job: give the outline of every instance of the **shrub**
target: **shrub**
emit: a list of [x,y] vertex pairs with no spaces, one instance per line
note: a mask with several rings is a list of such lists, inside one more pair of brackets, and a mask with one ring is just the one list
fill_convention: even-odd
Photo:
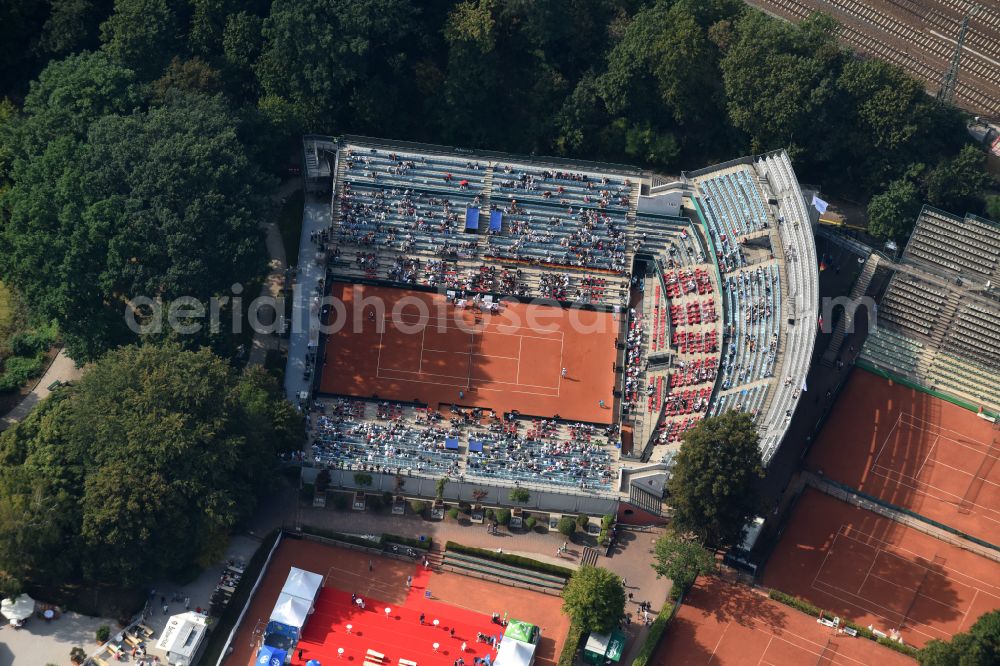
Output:
[[384,491],[381,496],[382,498],[382,502],[384,506],[391,506],[393,502],[393,494],[388,491]]
[[582,530],[586,530],[589,523],[589,517],[585,515],[579,515],[576,520],[577,526]]
[[320,470],[315,479],[315,487],[318,492],[325,492],[331,483],[331,475],[327,467]]
[[446,477],[441,477],[436,481],[435,486],[436,499],[443,499],[445,490],[448,482]]
[[366,498],[366,505],[374,511],[378,511],[382,509],[384,505],[381,495],[368,495]]
[[493,509],[486,509],[485,514],[485,519],[488,520],[493,520],[495,517],[495,513]]
[[572,517],[564,516],[559,519],[557,526],[557,530],[565,536],[570,537],[576,532],[576,522]]
[[521,488],[513,488],[509,494],[509,499],[513,502],[523,504],[527,503],[530,499],[530,493],[527,489]]
[[515,566],[526,570],[549,574],[568,579],[574,572],[570,569],[524,557],[505,553],[497,553],[496,551],[465,546],[448,540],[445,545],[445,550],[471,555],[483,559]]
[[3,371],[0,375],[0,392],[8,392],[17,390],[31,379],[41,374],[43,367],[43,360],[39,357],[30,357],[13,356],[6,359],[3,364]]
[[533,516],[528,516],[524,522],[525,527],[529,530],[533,530],[536,526],[538,520]]
[[97,628],[95,634],[96,640],[100,643],[104,643],[108,641],[110,637],[110,627],[107,625],[102,625]]
[[361,486],[371,486],[373,482],[373,478],[371,474],[363,473],[358,472],[353,475],[353,479],[356,485]]
[[408,503],[412,512],[418,515],[423,515],[427,507],[426,503],[420,500],[412,500]]
[[71,662],[75,664],[81,664],[86,660],[87,654],[82,647],[76,646],[71,649],[70,656]]
[[604,515],[601,519],[601,525],[602,529],[609,529],[614,522],[614,516],[610,515]]
[[511,515],[511,511],[508,509],[498,509],[495,515],[496,519],[500,525],[507,525],[510,521]]
[[574,666],[576,653],[579,649],[584,637],[584,632],[581,626],[577,623],[573,622],[570,626],[566,640],[560,653],[557,666]]
[[394,543],[426,550],[430,550],[432,543],[432,539],[428,537],[422,541],[416,538],[402,536],[390,534],[383,534],[382,539],[381,538],[383,544],[389,544]]
[[459,519],[460,512],[457,507],[451,507],[447,513],[450,518],[455,519]]

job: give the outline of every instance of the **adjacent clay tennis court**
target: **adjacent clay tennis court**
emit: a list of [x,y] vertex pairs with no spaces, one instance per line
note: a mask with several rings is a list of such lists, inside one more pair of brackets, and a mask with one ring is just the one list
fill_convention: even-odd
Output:
[[807,460],[807,465],[831,478],[992,543],[1000,544],[1000,434],[992,423],[961,407],[861,370],[855,370]]
[[1000,564],[809,488],[801,496],[782,537],[767,564],[763,584],[803,598],[828,611],[889,634],[893,629],[900,632],[905,642],[921,646],[931,639],[946,639],[969,628],[982,613],[1000,607]]
[[817,622],[814,618],[771,600],[758,591],[713,577],[702,577],[686,596],[677,616],[669,624],[652,664],[693,664],[797,666],[833,665],[844,666],[901,666],[913,664],[910,659],[866,639],[853,638]]
[[[251,666],[264,628],[291,566],[322,574],[327,578],[297,647],[303,651],[300,661],[296,653],[291,663],[300,665],[313,658],[324,664],[361,665],[369,648],[386,655],[386,664],[397,664],[400,658],[417,662],[421,666],[451,666],[460,656],[470,665],[475,657],[496,657],[496,650],[475,641],[478,631],[493,636],[502,635],[504,629],[490,621],[491,611],[540,626],[542,637],[536,650],[536,664],[554,666],[568,630],[568,619],[560,613],[561,598],[499,585],[449,573],[436,573],[425,569],[420,562],[405,562],[308,541],[286,539],[279,545],[265,577],[233,639],[233,652],[225,659],[226,666]],[[366,601],[364,610],[351,601],[352,592]],[[406,585],[407,575],[413,577],[410,589]],[[420,624],[420,613],[425,615],[425,625]],[[464,641],[467,652],[459,650]]]
[[425,402],[436,407],[441,404],[494,408],[498,413],[517,409],[523,414],[604,423],[612,421],[615,345],[619,324],[615,314],[545,305],[505,302],[494,315],[474,307],[458,308],[441,294],[334,282],[330,295],[344,306],[334,312],[335,330],[327,336],[320,388],[325,393]]

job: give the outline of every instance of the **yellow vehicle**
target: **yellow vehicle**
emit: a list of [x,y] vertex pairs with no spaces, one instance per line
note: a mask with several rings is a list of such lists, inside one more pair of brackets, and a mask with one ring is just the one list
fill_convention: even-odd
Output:
[[821,214],[819,218],[819,223],[828,226],[843,230],[848,229],[860,231],[866,231],[866,227],[858,223],[851,223],[846,216],[829,208],[826,212]]

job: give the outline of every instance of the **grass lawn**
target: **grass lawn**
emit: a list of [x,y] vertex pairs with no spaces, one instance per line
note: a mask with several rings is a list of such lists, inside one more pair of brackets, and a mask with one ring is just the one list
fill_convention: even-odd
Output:
[[288,266],[297,266],[304,202],[304,194],[302,190],[298,190],[289,196],[279,215],[279,226],[285,250]]

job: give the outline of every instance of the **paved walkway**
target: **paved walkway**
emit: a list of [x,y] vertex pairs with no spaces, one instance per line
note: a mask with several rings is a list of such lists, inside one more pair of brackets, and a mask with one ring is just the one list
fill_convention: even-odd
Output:
[[299,394],[310,391],[312,383],[303,373],[313,365],[307,359],[311,337],[315,344],[318,340],[318,328],[310,337],[311,309],[314,300],[319,301],[318,283],[325,275],[325,264],[316,259],[316,246],[311,240],[312,233],[328,228],[331,223],[330,203],[307,198],[304,205],[302,230],[300,240],[299,259],[294,290],[287,367],[285,377],[286,398],[293,404],[299,404]]
[[89,653],[94,652],[96,630],[102,625],[107,625],[113,632],[117,627],[116,621],[110,619],[89,617],[70,612],[62,614],[59,619],[47,623],[36,618],[29,620],[27,626],[19,630],[14,630],[4,620],[0,626],[0,666],[41,666],[45,664],[68,664],[71,648],[79,646]]
[[[262,286],[261,296],[277,299],[281,298],[287,267],[287,257],[280,228],[277,222],[273,220],[261,225],[265,232],[265,239],[269,260],[269,273]],[[281,336],[277,334],[267,334],[255,332],[248,360],[248,365],[264,365],[268,350],[279,348],[281,343]],[[270,197],[278,212],[288,197],[301,188],[301,180],[292,179],[282,184]],[[284,312],[278,312],[275,316],[282,316]]]
[[60,351],[46,372],[32,391],[12,410],[7,415],[0,419],[0,431],[4,430],[25,418],[34,408],[51,393],[48,387],[55,381],[65,382],[77,380],[82,376],[82,370],[76,366],[75,362],[66,354],[65,349]]

